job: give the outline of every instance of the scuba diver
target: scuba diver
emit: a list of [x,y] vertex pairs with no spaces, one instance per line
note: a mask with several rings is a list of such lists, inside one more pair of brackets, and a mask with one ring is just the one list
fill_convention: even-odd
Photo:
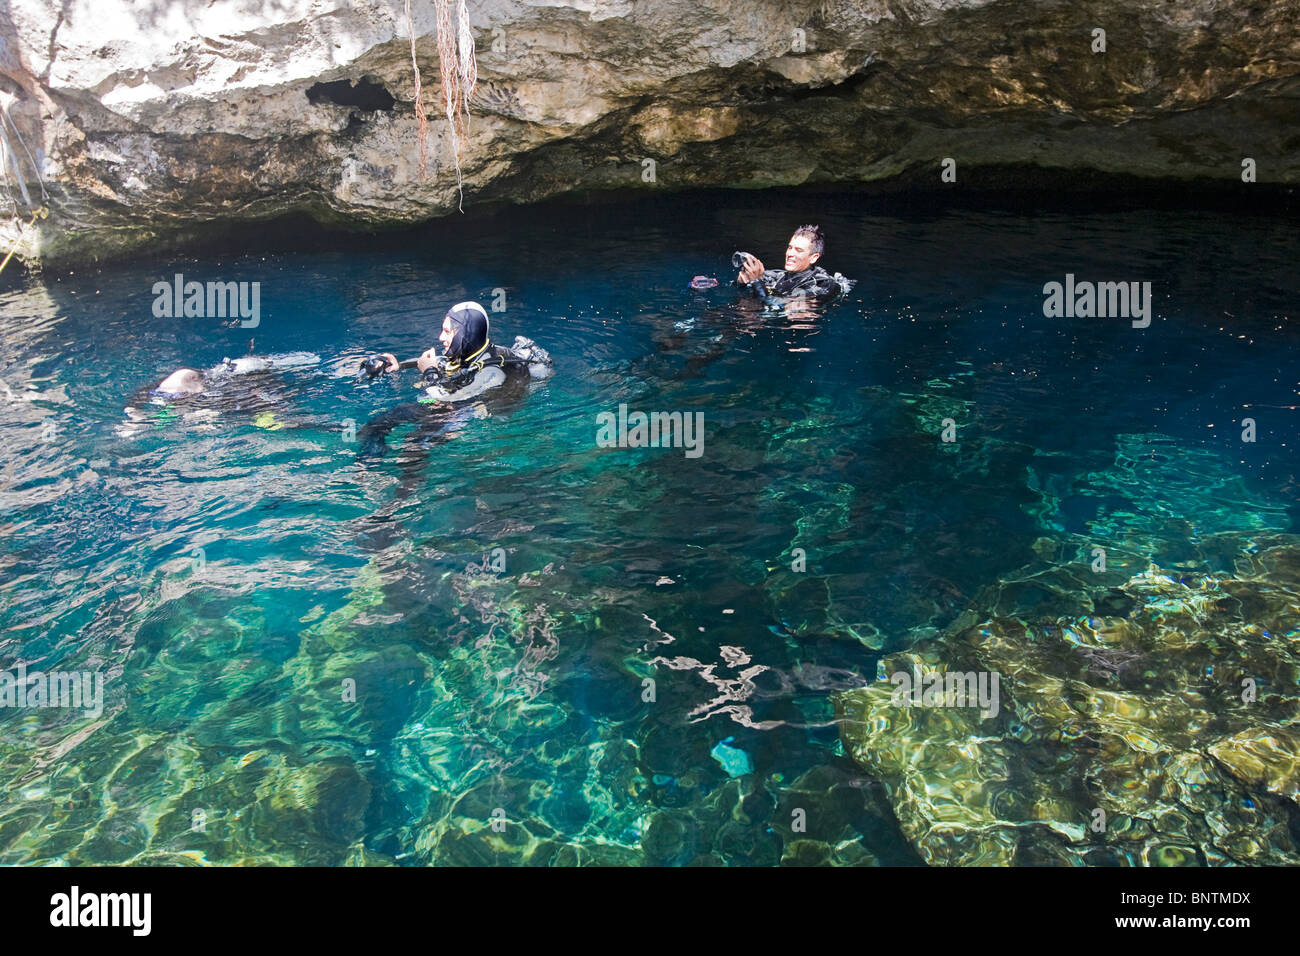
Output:
[[129,438],[138,435],[150,425],[160,428],[171,422],[210,423],[229,411],[251,415],[257,428],[280,429],[287,423],[278,413],[284,402],[284,384],[277,371],[310,366],[320,363],[320,357],[313,353],[297,352],[267,356],[248,356],[237,359],[224,358],[222,363],[206,371],[185,367],[175,370],[155,386],[140,389],[129,399],[124,411],[127,421],[117,428],[118,437]]
[[451,308],[444,317],[439,341],[445,351],[440,355],[432,347],[415,360],[399,361],[389,352],[362,361],[360,375],[372,377],[401,369],[419,368],[424,398],[401,404],[374,417],[358,431],[360,461],[378,459],[385,454],[387,435],[399,426],[410,424],[417,426],[406,442],[409,452],[398,457],[399,482],[393,500],[361,521],[356,541],[367,551],[382,551],[400,536],[397,509],[422,485],[425,460],[432,445],[447,441],[474,419],[483,416],[487,408],[473,399],[485,400],[500,414],[520,404],[531,380],[549,377],[554,366],[548,353],[526,337],[517,336],[511,348],[499,347],[490,342],[488,312],[477,302],[461,302]]
[[509,348],[494,345],[490,340],[488,313],[478,302],[466,301],[455,305],[445,314],[439,339],[444,351],[440,356],[433,347],[414,360],[398,361],[391,352],[373,356],[362,363],[361,372],[373,378],[380,374],[414,367],[419,369],[425,397],[393,408],[368,422],[358,434],[362,444],[360,458],[382,457],[387,434],[399,425],[413,423],[421,424],[420,437],[427,440],[433,432],[449,433],[457,422],[448,421],[446,416],[430,415],[430,406],[453,405],[470,400],[513,383],[516,388],[531,379],[547,378],[554,365],[548,353],[525,336],[517,336]]
[[[742,291],[741,301],[726,307],[711,307],[674,324],[672,333],[661,340],[658,350],[661,354],[678,352],[688,340],[682,333],[707,330],[711,343],[705,350],[689,356],[674,379],[694,377],[731,350],[740,336],[786,332],[817,333],[825,306],[842,297],[856,285],[856,281],[837,273],[831,274],[816,264],[824,251],[824,234],[818,225],[803,225],[794,232],[787,246],[784,269],[765,269],[762,262],[747,252],[734,252],[731,265],[739,271],[732,285]],[[706,276],[696,276],[689,285],[694,292],[705,292],[717,285]],[[784,322],[772,323],[771,316],[779,316]]]
[[803,225],[796,230],[789,241],[785,255],[785,269],[765,269],[762,262],[749,253],[735,252],[732,261],[733,267],[739,270],[735,283],[755,295],[770,309],[782,304],[774,300],[832,297],[846,294],[857,283],[837,272],[832,275],[816,264],[824,250],[824,235],[818,225]]

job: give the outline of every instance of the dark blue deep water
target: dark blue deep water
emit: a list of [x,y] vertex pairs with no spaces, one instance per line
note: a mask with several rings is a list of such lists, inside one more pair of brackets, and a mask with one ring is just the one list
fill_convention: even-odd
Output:
[[[876,681],[879,658],[941,635],[968,610],[987,616],[990,588],[1050,561],[1087,571],[1092,547],[1106,548],[1112,588],[1153,565],[1209,575],[1233,571],[1232,535],[1296,533],[1300,466],[1297,230],[1290,219],[1173,209],[883,212],[861,195],[713,193],[657,203],[543,206],[408,234],[186,255],[141,255],[125,266],[50,271],[0,295],[0,669],[96,671],[104,678],[103,711],[0,706],[0,863],[768,864],[805,862],[912,864],[924,861],[893,782],[846,750],[835,712],[839,692]],[[443,311],[464,298],[505,305],[491,316],[497,342],[525,333],[553,353],[555,376],[513,396],[392,432],[384,458],[360,462],[347,428],[414,397],[414,372],[365,384],[351,376],[359,357],[386,349],[410,357],[434,344]],[[849,297],[817,316],[792,318],[740,308],[725,284],[732,249],[749,249],[777,268],[792,227],[818,221],[829,236],[823,264],[859,280]],[[311,352],[321,360],[257,384],[270,411],[163,417],[132,433],[122,427],[129,397],[181,365],[205,369],[250,350],[260,355]],[[249,330],[226,318],[155,318],[153,286],[179,272],[187,279],[260,282],[261,324]],[[1080,280],[1151,282],[1155,314],[1145,330],[1122,318],[1045,318],[1042,287],[1069,274]],[[704,449],[596,447],[597,413],[629,409],[704,413]],[[1022,584],[996,613],[1029,618],[1062,595]],[[706,295],[686,289],[697,273],[724,279]]]

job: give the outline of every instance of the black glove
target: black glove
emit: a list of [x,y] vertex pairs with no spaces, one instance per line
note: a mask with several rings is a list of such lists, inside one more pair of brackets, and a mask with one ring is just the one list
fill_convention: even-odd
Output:
[[757,296],[765,308],[776,308],[780,306],[780,301],[775,297],[771,296],[763,285],[761,279],[755,279],[747,285]]

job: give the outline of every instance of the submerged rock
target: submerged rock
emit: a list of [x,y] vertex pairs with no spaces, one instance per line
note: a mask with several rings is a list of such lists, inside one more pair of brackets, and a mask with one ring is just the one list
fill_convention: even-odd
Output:
[[1236,778],[1246,784],[1261,787],[1270,792],[1300,803],[1300,733],[1284,728],[1269,728],[1246,731],[1215,743],[1209,749],[1210,754]]
[[1300,862],[1285,801],[1296,802],[1300,784],[1300,737],[1288,725],[1300,712],[1300,605],[1300,542],[1293,535],[1233,533],[1207,543],[1216,552],[1234,539],[1240,556],[1235,574],[1168,573],[1154,566],[1115,588],[1094,586],[1094,594],[1063,568],[1033,579],[1054,594],[1049,606],[1132,608],[1126,616],[1043,614],[1026,620],[986,611],[1000,602],[1003,588],[992,588],[946,634],[884,659],[886,677],[942,672],[999,675],[1000,707],[988,717],[969,701],[943,692],[921,700],[901,693],[901,677],[839,695],[838,710],[846,750],[883,783],[901,828],[924,860],[934,864],[1117,863],[1154,865],[1235,863],[1281,865]]

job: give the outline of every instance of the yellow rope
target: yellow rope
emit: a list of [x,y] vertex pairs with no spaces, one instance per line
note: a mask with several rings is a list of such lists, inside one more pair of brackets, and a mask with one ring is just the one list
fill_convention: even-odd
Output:
[[[0,264],[0,271],[1,273],[14,254],[22,238],[21,230],[8,254]],[[43,220],[48,217],[49,212],[48,207],[42,206],[33,213],[32,218],[28,224],[29,228],[33,226],[38,218]]]

